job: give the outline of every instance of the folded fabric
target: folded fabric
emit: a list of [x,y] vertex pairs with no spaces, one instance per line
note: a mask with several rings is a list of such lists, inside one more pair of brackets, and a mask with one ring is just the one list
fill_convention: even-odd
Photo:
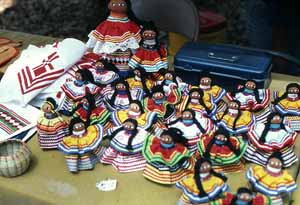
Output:
[[29,45],[21,54],[20,58],[16,60],[13,64],[9,66],[2,79],[0,85],[1,94],[0,97],[0,102],[5,103],[12,102],[18,105],[24,106],[42,91],[48,87],[59,78],[72,66],[79,61],[86,51],[86,47],[84,43],[78,40],[70,38],[68,38],[60,42],[57,42],[51,45],[49,44],[43,47],[37,47],[33,45]]
[[25,141],[29,139],[27,138],[32,135],[35,131],[36,127],[37,119],[40,114],[40,110],[37,109],[29,105],[25,107],[17,106],[13,104],[6,104],[0,103],[0,141],[5,140],[11,138],[20,138]]

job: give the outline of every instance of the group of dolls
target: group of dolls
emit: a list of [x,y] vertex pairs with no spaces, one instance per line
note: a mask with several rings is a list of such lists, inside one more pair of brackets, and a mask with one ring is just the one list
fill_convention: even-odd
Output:
[[[108,5],[108,18],[89,34],[87,45],[94,51],[87,54],[89,66],[77,70],[73,79],[67,81],[62,87],[62,99],[59,106],[54,98],[47,98],[42,108],[42,114],[37,123],[39,144],[42,149],[58,149],[64,153],[69,172],[77,172],[81,170],[93,169],[96,163],[110,164],[119,172],[143,171],[143,176],[149,180],[162,184],[175,184],[183,193],[178,202],[178,205],[207,203],[228,205],[259,204],[282,204],[282,196],[292,192],[297,188],[293,178],[285,169],[298,160],[294,152],[294,146],[300,125],[300,86],[296,83],[289,84],[284,92],[275,93],[272,103],[270,89],[257,89],[255,81],[249,80],[235,90],[229,92],[212,82],[213,78],[208,74],[202,74],[197,85],[190,85],[182,80],[173,72],[168,70],[166,49],[158,42],[158,32],[153,23],[142,23],[136,19],[130,8],[130,1],[122,0],[109,0]],[[229,192],[226,173],[244,171],[245,161],[256,163],[247,172],[246,177],[252,187],[240,187],[235,195]],[[109,141],[108,147],[103,145],[104,139]]]

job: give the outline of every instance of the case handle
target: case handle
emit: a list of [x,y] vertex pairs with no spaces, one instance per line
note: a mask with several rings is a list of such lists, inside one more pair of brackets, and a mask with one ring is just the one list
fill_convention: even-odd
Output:
[[208,54],[208,58],[209,58],[225,61],[234,62],[238,60],[239,59],[238,56],[232,56],[229,58],[218,56],[214,53],[213,52],[209,52]]

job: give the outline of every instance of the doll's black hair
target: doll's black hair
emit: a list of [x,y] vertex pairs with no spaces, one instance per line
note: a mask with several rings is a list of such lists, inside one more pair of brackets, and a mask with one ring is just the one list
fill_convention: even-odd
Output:
[[85,84],[90,83],[95,84],[94,78],[92,72],[87,69],[79,69],[75,72],[78,73],[82,76],[82,78]]
[[78,123],[83,123],[85,126],[86,129],[88,127],[87,123],[84,122],[81,118],[77,117],[76,118],[72,118],[69,125],[69,134],[72,135],[73,130],[73,126]]
[[[246,193],[250,195],[251,196],[253,196],[253,192],[249,189],[245,187],[240,187],[237,191],[236,196],[234,196],[231,202],[231,205],[237,205],[236,202],[238,199],[238,195],[240,195],[244,193]],[[249,201],[247,205],[252,205],[253,201],[253,199],[250,201]]]
[[[186,109],[182,111],[182,113],[186,111],[190,112],[192,115],[193,121],[201,132],[203,134],[207,133],[206,132],[206,131],[196,119],[195,117],[196,115],[194,110],[190,109]],[[174,121],[172,121],[169,125],[169,126],[178,122],[178,121],[182,121],[182,117],[179,118],[178,118]]]
[[137,134],[138,130],[137,131],[138,124],[136,120],[135,119],[131,119],[129,118],[124,121],[122,126],[114,131],[109,137],[108,135],[108,139],[111,140],[116,136],[116,134],[125,129],[123,125],[127,122],[131,122],[134,126],[135,128],[132,132],[131,136],[129,137],[127,146],[125,147],[129,150],[132,150],[132,143],[134,138]]
[[135,100],[133,100],[133,102],[132,100],[130,104],[134,103],[138,105],[140,109],[142,115],[145,111],[144,110],[144,106],[143,108],[141,101]]
[[200,84],[201,79],[205,77],[212,79],[211,80],[211,85],[213,85],[213,78],[209,72],[204,71],[200,73],[200,76],[198,81],[198,85],[193,85],[195,86],[199,86]]
[[45,101],[46,102],[47,102],[53,105],[53,109],[56,110],[57,108],[58,107],[56,102],[54,98],[50,97],[47,97]]
[[[90,94],[92,93],[87,92],[87,93],[83,99],[86,98],[89,104],[89,106],[87,112],[87,121],[85,123],[88,125],[90,125],[90,117],[92,110],[94,110],[96,107],[94,95]],[[73,110],[72,114],[78,110],[79,108],[83,107],[83,104],[81,103]]]
[[259,139],[260,142],[265,143],[265,140],[266,136],[270,129],[271,123],[272,118],[277,115],[281,117],[282,119],[281,123],[280,124],[280,128],[284,130],[286,130],[286,128],[284,124],[283,118],[279,113],[275,112],[274,112],[272,113],[268,116],[266,123],[265,122],[265,126],[264,129]]
[[[300,90],[300,85],[297,83],[291,83],[287,85],[286,88],[285,93],[280,97],[279,97],[273,101],[273,104],[276,105],[282,100],[286,98],[287,98],[288,94],[288,90],[293,87],[295,87],[299,89],[299,92]],[[300,98],[300,92],[298,94],[298,98]]]
[[283,164],[284,166],[284,161],[282,155],[283,154],[279,151],[276,151],[272,153],[268,158],[266,164],[266,166],[271,158],[276,158],[280,160],[282,164],[282,169],[284,169]]
[[207,114],[208,116],[211,112],[211,111],[204,102],[203,100],[204,96],[204,94],[203,90],[202,90],[199,88],[192,88],[189,92],[189,96],[188,100],[186,104],[186,108],[187,108],[191,100],[191,99],[190,95],[194,92],[198,92],[200,94],[201,98],[199,100],[200,105],[202,105],[204,107]]
[[[197,187],[199,191],[199,196],[202,197],[206,197],[207,195],[207,193],[205,192],[203,187],[202,184],[200,176],[200,169],[201,165],[205,162],[208,162],[212,167],[212,164],[210,160],[206,158],[201,158],[197,160],[194,169],[194,179],[196,183]],[[225,182],[227,181],[227,177],[221,174],[216,172],[211,168],[210,174],[211,174],[221,179]]]
[[[241,104],[240,102],[236,100],[232,100],[231,102],[236,102],[234,103],[238,104],[238,108],[239,106],[238,110],[238,114],[234,121],[233,126],[233,130],[237,129],[236,128],[236,124],[241,115],[241,111],[240,108]],[[225,111],[219,121],[221,121],[223,117],[227,114],[228,114],[228,111],[229,107],[227,107]]]
[[167,135],[171,136],[171,139],[172,137],[174,143],[178,143],[183,145],[186,146],[187,146],[187,140],[184,136],[183,138],[183,132],[177,128],[169,128],[168,130],[164,130],[161,134],[161,136],[163,135]]
[[117,95],[118,94],[116,89],[116,85],[120,83],[125,85],[126,89],[126,93],[128,97],[129,101],[130,104],[132,102],[132,98],[130,93],[129,91],[129,87],[128,83],[123,79],[122,78],[118,79],[118,80],[114,82],[114,87],[115,89],[113,94],[110,100],[109,101],[110,105],[113,106],[115,101],[115,99]]
[[156,93],[163,93],[161,94],[165,95],[164,92],[163,87],[161,85],[158,85],[154,86],[151,90],[150,97],[153,98],[153,95]]
[[212,137],[210,141],[211,142],[209,142],[203,155],[208,158],[210,158],[210,151],[212,147],[215,143],[216,139],[216,136],[220,134],[224,135],[227,140],[226,139],[225,145],[237,156],[241,155],[240,154],[240,149],[236,149],[232,144],[230,141],[230,135],[228,131],[221,127],[214,133],[213,139]]
[[96,62],[101,62],[106,70],[113,71],[116,73],[120,72],[119,71],[119,70],[114,64],[110,62],[106,59],[102,59],[104,58],[100,59]]
[[245,81],[244,86],[240,88],[236,88],[232,93],[233,98],[237,93],[242,92],[246,89],[246,86],[245,86],[247,82],[251,82],[255,83],[256,87],[253,91],[254,91],[254,93],[255,99],[257,103],[261,103],[261,99],[259,98],[259,94],[257,86],[257,82],[253,80],[248,79],[248,80]]

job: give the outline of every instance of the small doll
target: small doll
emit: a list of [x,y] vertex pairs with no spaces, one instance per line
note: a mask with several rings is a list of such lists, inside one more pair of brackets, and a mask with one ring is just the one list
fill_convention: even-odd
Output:
[[219,112],[217,115],[218,122],[218,126],[224,128],[232,134],[234,134],[234,135],[247,133],[251,127],[252,126],[253,126],[256,121],[255,117],[251,112],[247,111],[241,111],[240,108],[240,102],[235,100],[229,102],[227,109],[223,112]]
[[192,168],[194,164],[194,160],[191,156],[191,154],[186,147],[187,140],[183,137],[182,138],[183,133],[179,130],[175,128],[170,128],[167,130],[163,131],[159,139],[158,137],[150,136],[145,140],[142,152],[145,159],[146,159],[147,163],[143,173],[144,177],[148,179],[157,183],[164,184],[173,184],[179,181],[187,175],[192,172]]
[[116,126],[120,126],[128,119],[135,119],[137,122],[139,127],[143,129],[147,130],[153,126],[156,122],[156,113],[154,112],[145,112],[140,101],[135,100],[130,103],[130,104],[128,109],[114,111],[111,115],[111,119],[115,127]]
[[256,82],[252,80],[247,80],[244,86],[239,86],[239,88],[235,91],[231,93],[232,94],[227,93],[227,98],[232,101],[234,99],[240,102],[241,106],[240,107],[241,110],[247,110],[253,112],[256,116],[257,121],[263,121],[267,118],[266,117],[270,112],[269,106],[270,102],[270,90],[268,89],[257,89],[256,84]]
[[254,193],[249,189],[245,187],[239,187],[236,194],[232,194],[228,192],[224,193],[224,197],[221,199],[215,201],[210,205],[271,205],[272,203],[271,199],[269,197],[259,193]]
[[110,118],[110,112],[104,107],[99,106],[97,107],[95,103],[95,99],[93,95],[89,93],[87,93],[85,97],[79,102],[74,110],[74,114],[73,114],[72,118],[79,118],[84,121],[87,125],[100,124],[103,126]]
[[69,127],[70,135],[63,138],[62,142],[58,145],[58,149],[64,153],[67,166],[70,172],[77,172],[81,170],[86,170],[93,169],[95,165],[99,160],[103,152],[103,147],[99,146],[103,138],[103,127],[100,125],[93,125],[87,127],[85,123],[79,118],[75,118],[71,120]]
[[140,27],[134,22],[136,19],[131,9],[131,4],[130,0],[108,0],[108,15],[107,19],[100,23],[89,35],[89,39],[86,44],[88,48],[93,48],[93,52],[102,55],[102,58],[106,59],[116,65],[119,70],[119,75],[122,77],[126,77],[129,73],[129,68],[128,63],[132,52],[139,48],[139,43],[141,39],[140,34]]
[[96,61],[95,64],[93,68],[89,69],[92,73],[94,78],[95,83],[100,87],[112,83],[119,78],[119,75],[117,74],[119,71],[114,64],[108,62],[107,60],[102,59]]
[[167,51],[165,47],[161,44],[159,43],[158,39],[158,35],[159,33],[153,22],[148,22],[143,25],[143,27],[141,31],[141,35],[142,39],[140,43],[140,47],[137,51],[131,58],[129,62],[129,66],[133,68],[141,67],[144,68],[147,73],[150,72],[150,73],[157,72],[162,69],[168,69]]
[[181,93],[184,93],[188,86],[188,84],[184,83],[181,78],[178,77],[175,73],[175,72],[170,71],[166,71],[164,74],[164,78],[162,82],[161,82],[157,84],[161,84],[164,88],[164,90],[169,89],[175,84],[178,88]]
[[146,164],[146,160],[144,158],[142,154],[142,149],[145,139],[151,135],[143,129],[138,128],[137,120],[131,119],[127,119],[120,128],[114,128],[116,129],[107,137],[111,140],[109,146],[104,153],[101,158],[100,162],[107,164],[111,164],[117,171],[122,172],[130,172],[143,170]]
[[187,205],[207,203],[217,199],[223,193],[229,189],[229,188],[226,182],[228,178],[222,174],[215,172],[212,167],[211,161],[205,158],[201,158],[197,160],[194,169],[194,173],[190,174],[180,181],[176,183],[176,187],[182,190],[183,192],[180,198],[177,203],[179,205]]
[[151,89],[151,93],[149,97],[144,98],[143,103],[143,105],[146,111],[150,111],[158,113],[157,114],[158,118],[167,118],[173,115],[174,113],[174,109],[170,106],[179,103],[180,99],[181,99],[181,95],[178,89],[174,87],[168,90],[169,92],[164,91],[162,86],[156,86]]
[[147,75],[144,69],[140,67],[138,67],[133,70],[134,75],[135,76],[127,78],[126,80],[129,86],[130,93],[133,100],[141,100],[145,97],[150,95],[150,91],[149,90],[153,87],[152,83],[148,80],[146,79]]
[[65,115],[69,116],[72,112],[76,102],[80,101],[88,92],[96,96],[100,91],[100,88],[94,84],[94,81],[92,73],[88,70],[84,69],[85,70],[77,70],[75,73],[75,79],[76,80],[67,82],[61,87],[65,95],[63,99],[61,111],[60,112]]
[[195,111],[194,111],[190,109],[186,109],[182,112],[181,117],[180,117],[176,120],[172,122],[168,125],[168,127],[172,127],[180,129],[183,133],[183,137],[187,138],[187,143],[189,151],[193,154],[197,149],[197,144],[203,135],[208,135],[213,132],[214,132],[215,128],[215,127],[212,121],[208,118],[204,118],[203,116],[199,122],[196,118],[196,116]]
[[201,156],[210,159],[215,170],[225,172],[238,172],[244,170],[244,164],[240,161],[248,145],[243,141],[242,137],[238,137],[232,136],[224,129],[220,128],[214,133],[212,137],[207,135],[206,135],[199,141],[198,146],[198,150]]
[[296,190],[297,186],[293,178],[287,171],[283,169],[283,160],[280,152],[274,152],[268,159],[265,166],[255,165],[249,168],[247,172],[246,176],[251,185],[252,185],[253,189],[265,195],[269,196],[272,200],[272,204],[276,204],[283,205],[282,197],[286,195],[291,193]]
[[129,87],[127,82],[122,79],[119,79],[119,80],[115,82],[113,91],[112,92],[110,95],[105,96],[105,100],[107,108],[112,111],[116,110],[127,109],[132,101],[132,99],[131,95],[129,91]]
[[273,103],[275,110],[281,114],[281,115],[285,115],[288,121],[289,121],[292,128],[297,131],[300,130],[300,96],[299,98],[300,90],[300,85],[297,83],[291,83],[287,85],[286,90],[284,93],[279,92],[275,93],[274,99],[275,99]]
[[282,154],[283,162],[283,167],[288,167],[298,160],[298,159],[294,152],[294,145],[298,134],[289,127],[288,125],[284,124],[283,119],[278,113],[273,113],[269,115],[266,124],[258,123],[253,126],[247,134],[248,136],[248,146],[244,156],[245,159],[252,162],[262,165],[266,164],[268,157],[274,152],[279,150]]
[[213,101],[213,99],[210,94],[204,94],[204,93],[201,89],[193,87],[189,92],[189,95],[187,96],[183,96],[181,102],[176,107],[176,109],[180,112],[185,109],[191,109],[195,111],[198,116],[199,112],[200,114],[212,117],[215,115],[217,108],[216,104]]
[[66,122],[55,110],[57,109],[57,105],[55,100],[51,97],[47,98],[42,107],[42,115],[38,118],[37,125],[38,138],[39,144],[41,149],[57,149],[58,144],[61,142],[63,137],[67,136],[69,132],[68,128],[68,124]]

